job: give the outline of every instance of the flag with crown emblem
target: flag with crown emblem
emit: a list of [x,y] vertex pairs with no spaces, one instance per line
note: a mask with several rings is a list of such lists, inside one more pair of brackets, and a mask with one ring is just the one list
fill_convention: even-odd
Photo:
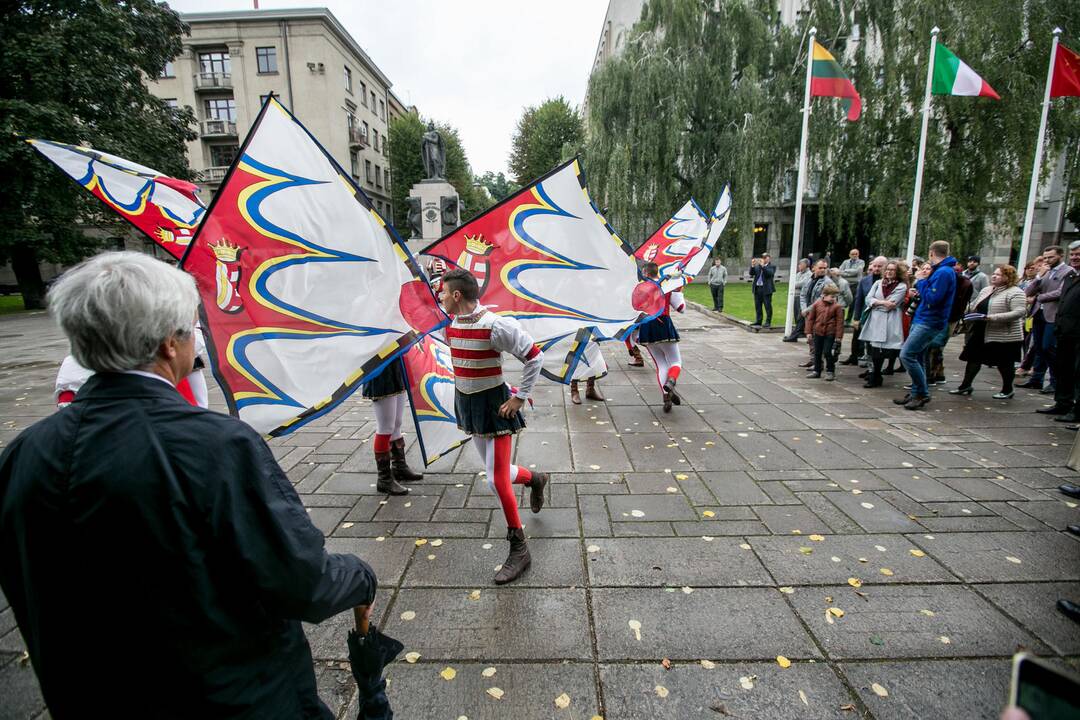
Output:
[[568,383],[587,343],[580,342],[578,332],[584,329],[593,340],[622,339],[643,319],[630,300],[637,278],[637,268],[632,249],[616,234],[590,198],[580,161],[576,158],[560,166],[426,248],[422,254],[439,257],[455,268],[464,268],[476,275],[481,286],[480,302],[492,312],[517,319],[540,347],[558,344],[558,362],[546,354],[544,376]]
[[182,257],[204,214],[206,208],[197,196],[198,187],[193,183],[164,175],[158,171],[120,157],[85,147],[32,138],[27,142],[82,187],[175,258]]
[[708,228],[707,218],[692,197],[670,218],[641,244],[633,255],[643,262],[655,262],[658,266],[661,279],[677,273],[681,264],[699,250]]
[[398,237],[388,229],[370,202],[311,135],[275,98],[268,98],[184,258],[181,266],[195,277],[202,300],[203,326],[214,373],[223,390],[230,412],[264,434],[283,435],[333,410],[356,389],[379,373],[423,335],[446,322],[418,268]]

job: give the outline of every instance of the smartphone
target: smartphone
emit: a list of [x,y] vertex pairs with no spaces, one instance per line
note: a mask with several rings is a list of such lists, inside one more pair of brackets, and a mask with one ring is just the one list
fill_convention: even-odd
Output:
[[1032,720],[1077,720],[1080,716],[1080,679],[1075,676],[1026,653],[1017,653],[1013,658],[1010,704],[1026,711]]

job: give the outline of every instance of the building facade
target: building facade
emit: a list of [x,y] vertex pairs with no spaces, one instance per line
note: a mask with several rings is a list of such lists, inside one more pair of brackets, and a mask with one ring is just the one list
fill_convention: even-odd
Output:
[[301,121],[372,200],[377,210],[389,221],[392,217],[388,124],[395,110],[405,112],[405,106],[392,94],[390,81],[328,9],[252,10],[182,14],[190,29],[181,54],[150,85],[152,93],[178,106],[192,106],[198,121],[198,138],[187,145],[188,163],[199,175],[206,201],[218,187],[267,96],[273,93]]

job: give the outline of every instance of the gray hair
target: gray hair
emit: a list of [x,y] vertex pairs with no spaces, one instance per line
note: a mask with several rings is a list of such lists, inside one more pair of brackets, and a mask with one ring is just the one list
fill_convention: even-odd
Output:
[[175,336],[184,336],[192,332],[199,298],[193,276],[139,252],[107,252],[89,259],[68,271],[54,284],[48,295],[49,310],[70,341],[72,355],[81,365],[96,372],[123,371],[144,368],[153,362],[160,344]]
[[1077,240],[1070,243],[1069,242],[1068,248],[1070,251],[1078,249],[1080,249],[1080,240]]

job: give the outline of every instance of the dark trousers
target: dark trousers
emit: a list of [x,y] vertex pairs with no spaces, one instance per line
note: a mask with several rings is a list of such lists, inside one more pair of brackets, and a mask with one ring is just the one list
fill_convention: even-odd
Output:
[[1056,365],[1053,369],[1053,374],[1055,381],[1055,404],[1062,406],[1069,406],[1074,408],[1080,408],[1080,388],[1076,381],[1076,374],[1080,367],[1080,337],[1067,337],[1057,337],[1056,358]]
[[773,312],[772,303],[772,293],[765,293],[761,291],[755,285],[753,292],[755,307],[755,324],[762,325],[763,308],[765,313],[765,324],[771,325]]
[[722,311],[724,306],[724,293],[725,285],[710,285],[709,287],[712,295],[714,307],[713,309],[717,311]]
[[[1015,367],[1013,363],[1008,363],[997,368],[1001,377],[1002,383],[1002,387],[1001,392],[1007,394],[1013,392],[1013,384],[1015,377]],[[965,375],[960,387],[966,388],[970,386],[982,367],[981,363],[977,361],[968,361],[965,370]]]
[[862,356],[862,344],[859,339],[860,333],[860,326],[854,326],[852,331],[851,348],[850,354],[848,360],[855,362]]
[[815,373],[820,373],[822,369],[823,357],[826,364],[827,372],[835,372],[836,360],[836,356],[833,351],[833,347],[836,340],[834,336],[814,336],[814,362],[813,369]]
[[1033,338],[1032,342],[1037,351],[1032,373],[1029,382],[1041,385],[1047,370],[1050,370],[1050,383],[1055,383],[1057,379],[1055,370],[1056,354],[1056,338],[1054,332],[1054,324],[1046,322],[1041,310],[1035,314],[1033,322]]

